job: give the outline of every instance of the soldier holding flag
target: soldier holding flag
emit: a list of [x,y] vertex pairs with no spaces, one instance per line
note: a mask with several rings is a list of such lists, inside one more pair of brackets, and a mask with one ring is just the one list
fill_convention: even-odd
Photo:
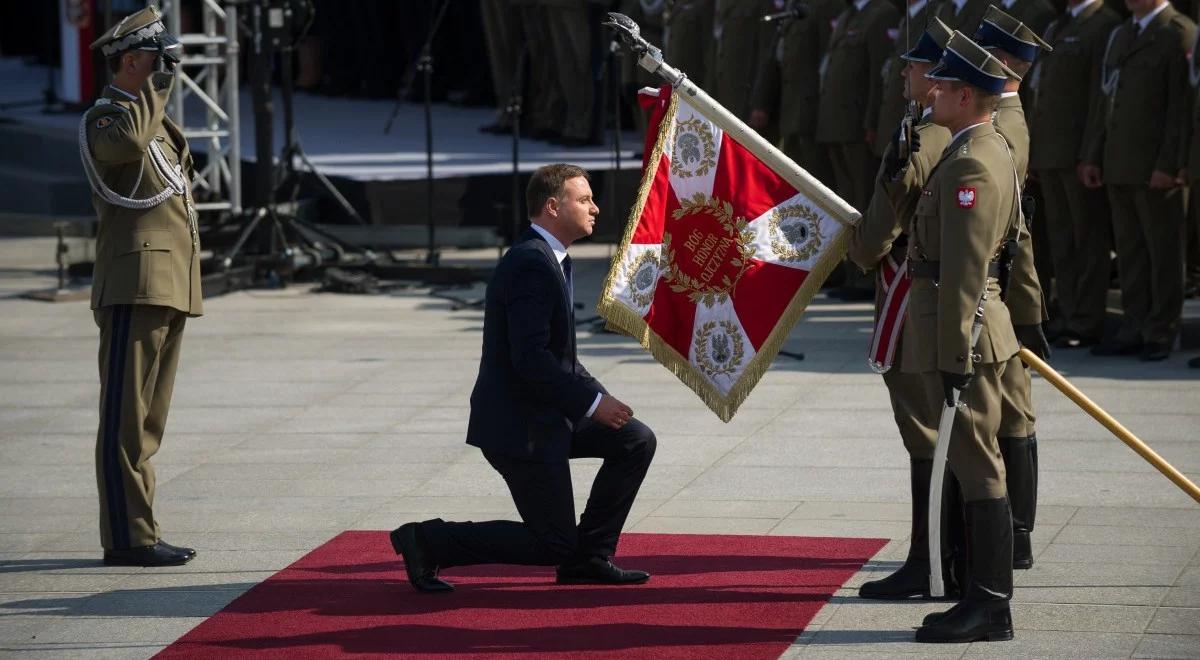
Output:
[[[907,256],[914,280],[903,334],[902,371],[920,375],[929,400],[946,400],[954,417],[949,437],[937,439],[948,444],[949,466],[962,485],[969,552],[968,560],[969,582],[963,588],[961,601],[947,612],[929,615],[915,635],[920,642],[965,642],[1012,638],[1012,622],[1008,602],[1012,594],[1012,519],[996,436],[1000,421],[1001,381],[1007,362],[1019,350],[1007,308],[1000,299],[998,256],[1002,244],[1021,229],[1016,170],[1007,144],[990,121],[1006,82],[1016,74],[971,40],[957,31],[948,43],[940,64],[927,75],[934,80],[932,120],[952,133],[951,142],[922,191],[913,216]],[[961,401],[962,410],[953,410],[955,400]]]

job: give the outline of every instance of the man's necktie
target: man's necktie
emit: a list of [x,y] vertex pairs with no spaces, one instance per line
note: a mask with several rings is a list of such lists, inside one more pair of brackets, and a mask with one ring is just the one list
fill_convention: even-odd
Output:
[[563,257],[562,266],[568,294],[568,301],[572,316],[574,311],[573,296],[574,296],[573,289],[572,262],[570,255]]

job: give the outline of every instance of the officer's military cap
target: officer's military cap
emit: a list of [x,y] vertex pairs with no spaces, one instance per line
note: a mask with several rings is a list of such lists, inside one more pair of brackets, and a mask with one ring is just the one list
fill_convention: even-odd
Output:
[[1009,78],[1020,80],[1020,76],[1006,66],[986,50],[960,32],[956,30],[947,43],[944,54],[938,65],[926,74],[926,78],[948,81],[958,81],[970,84],[991,94],[1001,94]]
[[111,57],[132,49],[152,51],[173,50],[177,53],[181,45],[180,41],[166,30],[161,15],[155,7],[151,6],[125,17],[91,44],[92,49],[99,48],[105,57]]
[[987,10],[984,17],[975,34],[975,39],[979,45],[986,49],[996,48],[1001,49],[1026,62],[1034,62],[1040,49],[1048,52],[1053,49],[1027,25],[991,4]]
[[900,57],[905,60],[915,62],[936,63],[941,59],[946,45],[952,35],[952,31],[946,24],[934,16],[914,47]]

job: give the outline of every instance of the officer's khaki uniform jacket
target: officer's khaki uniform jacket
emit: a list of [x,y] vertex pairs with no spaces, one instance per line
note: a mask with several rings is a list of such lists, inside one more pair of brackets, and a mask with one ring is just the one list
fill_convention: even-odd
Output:
[[[874,269],[889,252],[900,235],[909,231],[909,225],[924,186],[950,140],[951,135],[945,128],[932,123],[927,114],[913,129],[919,137],[920,149],[912,155],[908,166],[896,181],[885,180],[881,170],[875,181],[875,186],[870,205],[853,234],[848,255],[863,271]],[[904,261],[904,253],[895,256],[898,263]]]
[[1002,3],[997,3],[993,0],[967,0],[960,11],[956,11],[956,7],[951,0],[942,0],[938,6],[935,15],[953,30],[958,30],[969,36],[973,36],[988,8],[992,4],[997,4],[1002,7]]
[[1100,65],[1110,32],[1120,21],[1120,17],[1100,0],[1088,6],[1076,17],[1067,20],[1061,17],[1048,27],[1044,39],[1053,47],[1052,51],[1042,51],[1030,77],[1030,83],[1035,83],[1036,103],[1032,108],[1030,125],[1032,149],[1030,167],[1035,170],[1052,169],[1074,169],[1084,155],[1082,151],[1085,129],[1094,119],[1081,121],[1091,110],[1100,108],[1088,102],[1100,96]]
[[[1192,48],[1189,64],[1189,81],[1193,89],[1190,128],[1190,135],[1188,151],[1187,164],[1191,181],[1196,181],[1200,176],[1200,62],[1196,61],[1200,53],[1200,33],[1198,33]],[[1200,190],[1193,189],[1192,195],[1200,195]],[[1199,200],[1192,205],[1200,206]]]
[[[1015,247],[1010,278],[1006,292],[1006,302],[1015,325],[1031,325],[1044,322],[1047,318],[1042,289],[1035,268],[1032,236],[1025,226]],[[1019,95],[1001,98],[994,122],[998,131],[1009,145],[1019,181],[1022,189],[1027,176],[1030,151],[1030,137]]]
[[926,277],[913,280],[902,340],[901,370],[910,373],[941,371],[960,373],[972,372],[971,326],[980,295],[987,289],[983,327],[978,346],[981,364],[1007,362],[1019,350],[1006,305],[1000,300],[998,283],[987,276],[989,262],[994,259],[1017,218],[1017,189],[1007,145],[990,122],[971,127],[951,143],[943,159],[937,164],[916,206],[909,239],[908,258],[915,262],[940,261],[939,286]]
[[900,14],[889,0],[871,0],[860,12],[852,6],[842,12],[832,35],[822,78],[822,93],[819,101],[818,140],[823,143],[861,143],[868,130],[874,131],[877,127],[882,96],[882,82],[878,76],[891,51],[891,44],[887,33],[899,22]]
[[751,110],[753,89],[759,64],[765,59],[773,42],[774,28],[761,21],[762,16],[774,10],[774,3],[770,0],[720,0],[714,24],[714,35],[717,46],[714,69],[715,77],[713,86],[715,99],[732,113],[742,119],[747,119]]
[[794,135],[809,136],[815,135],[817,127],[817,111],[820,92],[820,63],[833,31],[832,25],[843,5],[837,0],[815,0],[808,4],[809,14],[801,18],[789,21],[780,36],[774,52],[768,53],[759,70],[754,92],[754,108],[765,110],[778,119],[780,134],[784,136]]
[[1101,106],[1092,115],[1095,122],[1090,126],[1085,161],[1101,165],[1105,182],[1110,184],[1145,185],[1155,169],[1174,176],[1186,161],[1186,124],[1189,118],[1191,90],[1188,83],[1187,57],[1195,37],[1195,23],[1169,5],[1152,20],[1141,34],[1135,37],[1136,26],[1131,20],[1123,22],[1115,29],[1110,39],[1101,73],[1106,84],[1104,94],[1093,100]]
[[156,143],[168,166],[187,183],[185,193],[169,195],[160,205],[144,210],[126,208],[106,202],[94,193],[93,199],[99,218],[91,305],[93,309],[122,304],[138,304],[167,306],[196,317],[202,313],[199,245],[190,187],[194,169],[193,158],[181,131],[163,112],[171,91],[170,79],[157,73],[148,80],[135,101],[109,86],[100,103],[85,113],[84,127],[94,166],[108,188],[125,197],[140,199],[154,196],[172,184],[159,173],[151,143]]
[[888,34],[893,46],[892,51],[879,73],[881,77],[881,100],[876,130],[876,139],[873,149],[875,155],[882,157],[905,111],[907,102],[904,98],[904,81],[900,74],[907,64],[900,56],[915,46],[927,27],[936,0],[927,0],[926,4],[911,18],[907,8],[903,9],[899,25]]
[[674,67],[687,74],[692,81],[703,88],[709,89],[712,76],[710,71],[715,51],[713,37],[714,0],[666,0],[663,17],[664,31],[664,58]]

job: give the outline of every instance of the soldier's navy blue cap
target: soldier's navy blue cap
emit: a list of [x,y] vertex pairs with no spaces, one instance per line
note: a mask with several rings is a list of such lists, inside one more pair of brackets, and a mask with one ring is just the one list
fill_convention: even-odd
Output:
[[950,28],[938,18],[933,17],[931,22],[922,34],[917,43],[913,48],[900,56],[904,60],[917,62],[934,63],[938,62],[942,57],[944,49],[952,34]]
[[948,42],[942,58],[938,65],[925,75],[928,79],[965,82],[992,94],[1001,94],[1009,78],[1020,80],[1019,76],[987,51],[960,32],[955,31]]
[[984,17],[975,34],[975,39],[979,45],[986,49],[995,48],[1001,49],[1026,62],[1033,62],[1041,50],[1052,51],[1051,47],[1036,34],[1036,32],[1022,22],[993,5],[988,7]]

